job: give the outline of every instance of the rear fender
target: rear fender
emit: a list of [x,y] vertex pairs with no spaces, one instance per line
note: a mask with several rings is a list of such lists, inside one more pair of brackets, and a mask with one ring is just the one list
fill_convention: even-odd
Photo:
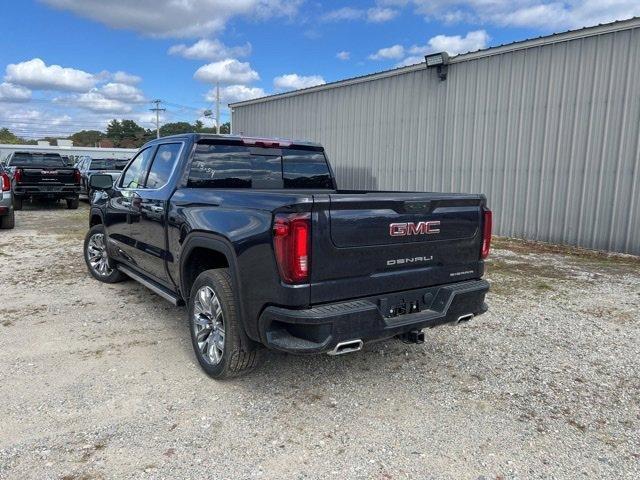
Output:
[[185,240],[180,255],[180,277],[179,282],[181,297],[188,303],[190,285],[186,285],[188,259],[193,251],[197,248],[203,248],[217,252],[225,256],[233,282],[233,293],[238,315],[246,335],[248,329],[246,325],[247,320],[244,313],[244,309],[242,291],[242,286],[240,280],[236,254],[231,243],[225,238],[215,234],[204,232],[195,232],[190,234]]

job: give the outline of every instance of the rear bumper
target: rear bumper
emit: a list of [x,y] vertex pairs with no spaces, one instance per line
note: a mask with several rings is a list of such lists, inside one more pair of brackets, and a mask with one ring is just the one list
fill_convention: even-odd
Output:
[[14,195],[19,198],[24,197],[37,197],[60,198],[69,198],[78,196],[80,192],[80,185],[17,185],[14,189]]
[[388,338],[415,330],[456,322],[462,317],[481,314],[488,311],[484,299],[490,285],[484,280],[472,280],[458,283],[369,297],[357,300],[323,305],[300,310],[271,306],[266,308],[260,317],[259,324],[262,341],[268,348],[299,354],[330,352],[338,343],[359,339],[365,342]]

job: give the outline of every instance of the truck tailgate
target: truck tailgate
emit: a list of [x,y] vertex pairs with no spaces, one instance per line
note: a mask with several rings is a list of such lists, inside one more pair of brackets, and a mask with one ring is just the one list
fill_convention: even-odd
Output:
[[75,182],[74,177],[74,168],[63,168],[35,167],[33,168],[21,167],[22,173],[21,184],[72,184]]
[[449,283],[481,277],[484,263],[480,260],[482,212],[486,202],[484,196],[455,194],[380,192],[338,192],[338,193],[314,197],[315,229],[312,246],[311,291],[311,302],[315,303]]

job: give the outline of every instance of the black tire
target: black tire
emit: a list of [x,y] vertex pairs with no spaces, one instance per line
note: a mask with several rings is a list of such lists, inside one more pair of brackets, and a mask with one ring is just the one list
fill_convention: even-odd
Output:
[[0,229],[13,229],[15,226],[15,214],[13,209],[10,213],[11,214],[0,217]]
[[[126,277],[123,273],[116,269],[113,261],[107,256],[102,257],[106,261],[107,268],[103,270],[92,265],[92,252],[94,252],[92,245],[92,238],[95,243],[97,240],[98,236],[102,235],[102,243],[106,242],[106,235],[103,225],[95,225],[90,229],[85,238],[84,245],[84,259],[90,274],[97,280],[106,283],[115,283],[120,282],[126,279]],[[105,264],[101,262],[101,266]]]
[[[197,278],[192,287],[188,305],[189,325],[194,351],[197,359],[204,371],[213,378],[220,379],[235,377],[249,372],[258,365],[261,352],[259,346],[255,345],[247,338],[239,319],[235,299],[233,293],[233,283],[228,269],[215,269],[202,272]],[[210,350],[210,342],[215,342],[214,335],[215,328],[210,328],[207,335],[207,328],[196,322],[196,317],[202,317],[196,314],[196,310],[202,310],[202,300],[197,297],[201,289],[210,289],[217,299],[222,318],[223,327],[222,352],[218,351],[220,358],[219,362],[212,361],[210,354],[204,352]],[[200,332],[201,343],[198,338],[198,328]],[[242,346],[250,346],[248,350]],[[212,312],[213,308],[208,309]]]
[[14,210],[22,210],[23,208],[23,199],[14,196],[13,202]]
[[70,209],[77,209],[79,206],[79,198],[77,197],[73,199],[66,199],[67,208]]

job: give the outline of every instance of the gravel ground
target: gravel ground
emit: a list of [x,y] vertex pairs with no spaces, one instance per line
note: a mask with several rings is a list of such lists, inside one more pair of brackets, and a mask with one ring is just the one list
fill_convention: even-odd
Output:
[[362,352],[341,357],[299,357],[268,353],[264,366],[249,376],[221,384],[204,376],[193,357],[183,308],[175,308],[133,281],[112,285],[99,284],[88,276],[82,258],[82,239],[86,231],[87,206],[75,211],[38,206],[17,213],[17,229],[0,233],[0,478],[26,479],[175,478],[243,478],[484,479],[587,478],[640,479],[640,258],[609,256],[536,244],[504,240],[497,242],[487,275],[493,286],[489,313],[461,327],[429,330],[424,346],[391,341],[366,346]]

